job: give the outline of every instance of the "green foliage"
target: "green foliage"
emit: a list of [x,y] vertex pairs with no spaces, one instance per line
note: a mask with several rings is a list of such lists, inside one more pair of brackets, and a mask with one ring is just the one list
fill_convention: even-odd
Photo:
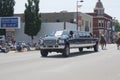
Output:
[[0,29],[0,35],[5,35],[5,31],[6,33],[5,29]]
[[[0,0],[0,17],[4,17],[13,16],[14,15],[14,11],[15,1],[13,0]],[[0,29],[0,35],[5,35],[5,29]]]
[[15,1],[13,0],[0,0],[0,17],[13,16],[14,15],[14,11]]
[[41,15],[39,13],[39,0],[28,0],[28,4],[25,4],[26,9],[25,9],[24,13],[25,19],[25,30],[24,28],[25,32],[24,30],[25,34],[26,34],[30,36],[31,36],[32,40],[34,39],[34,36],[36,36],[40,30],[41,26]]
[[120,24],[116,19],[115,24],[115,30],[116,32],[120,32]]

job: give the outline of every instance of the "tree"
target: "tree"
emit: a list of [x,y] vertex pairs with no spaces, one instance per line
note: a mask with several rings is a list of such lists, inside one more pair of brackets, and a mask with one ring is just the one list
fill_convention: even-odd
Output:
[[25,6],[26,8],[24,12],[25,20],[25,30],[24,28],[25,32],[24,30],[25,34],[27,34],[29,37],[30,35],[33,42],[34,36],[36,36],[37,35],[41,28],[41,15],[39,13],[39,0],[28,0],[28,5],[26,2]]
[[[13,0],[0,0],[0,17],[4,17],[13,16],[14,15],[14,11],[15,1]],[[5,35],[5,29],[0,29],[0,35]]]
[[115,22],[115,30],[116,32],[120,32],[120,24],[117,19]]

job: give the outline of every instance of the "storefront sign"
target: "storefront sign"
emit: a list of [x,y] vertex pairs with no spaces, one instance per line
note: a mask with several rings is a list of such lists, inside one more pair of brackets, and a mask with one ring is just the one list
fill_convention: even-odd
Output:
[[19,29],[20,27],[20,17],[0,17],[0,29]]

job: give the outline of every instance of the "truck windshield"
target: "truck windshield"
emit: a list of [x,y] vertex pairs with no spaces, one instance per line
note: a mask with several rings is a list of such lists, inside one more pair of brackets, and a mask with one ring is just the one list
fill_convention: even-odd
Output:
[[54,36],[58,37],[59,36],[68,35],[69,34],[68,31],[57,31],[52,33],[48,36]]

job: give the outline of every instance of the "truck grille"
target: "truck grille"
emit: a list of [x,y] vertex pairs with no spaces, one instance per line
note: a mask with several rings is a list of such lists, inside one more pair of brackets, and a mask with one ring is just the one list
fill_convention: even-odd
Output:
[[57,44],[57,40],[44,40],[44,45],[47,46],[53,46]]

